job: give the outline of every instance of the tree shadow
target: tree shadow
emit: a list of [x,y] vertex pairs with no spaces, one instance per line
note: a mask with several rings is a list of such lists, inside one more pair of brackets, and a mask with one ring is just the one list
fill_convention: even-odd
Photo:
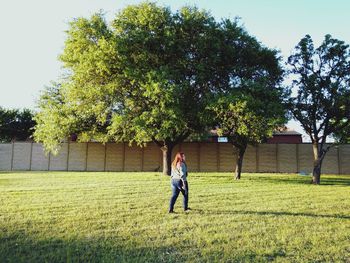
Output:
[[[274,184],[294,184],[311,185],[312,176],[308,175],[290,174],[283,175],[277,174],[267,174],[263,173],[257,174],[251,173],[242,174],[242,179],[236,181],[232,173],[223,174],[221,173],[217,174],[193,173],[190,178],[203,179],[212,180],[213,178],[217,179],[221,181],[236,182],[243,182],[250,181],[260,183],[266,183],[266,182]],[[320,186],[325,185],[350,186],[350,175],[348,178],[344,178],[345,176],[338,178],[336,176],[332,177],[325,175],[324,174],[323,178],[321,174],[321,182]]]
[[267,176],[263,176],[259,175],[258,177],[254,178],[254,176],[252,176],[248,179],[251,181],[254,181],[258,183],[266,183],[266,182],[274,184],[294,184],[311,185],[311,177],[305,177],[307,176],[299,177],[298,175],[292,176],[294,177],[287,176],[284,178],[281,176],[273,176],[275,175]]
[[339,185],[350,186],[350,176],[349,179],[341,178],[328,178],[322,179],[322,176],[321,179],[321,185]]
[[[272,177],[262,177],[264,178],[260,181],[267,181],[273,183],[277,183],[296,184],[311,185],[312,183],[312,177],[310,176],[303,176],[295,175],[297,176],[290,178],[276,177],[270,176]],[[350,176],[349,179],[345,178],[334,178],[324,177],[323,179],[321,175],[321,182],[319,186],[331,186],[329,185],[338,186],[350,186]]]
[[180,252],[174,247],[161,246],[157,247],[148,246],[147,241],[142,247],[124,238],[116,237],[108,239],[92,237],[85,240],[69,238],[65,239],[53,238],[48,238],[44,239],[40,237],[36,238],[25,234],[23,230],[6,236],[0,234],[0,262],[177,262],[176,259],[180,259],[181,261],[185,261]]
[[[191,245],[188,244],[184,246],[180,243],[167,246],[162,245],[152,246],[148,240],[144,240],[144,244],[140,245],[125,238],[119,237],[114,237],[109,239],[93,237],[92,238],[80,239],[70,237],[64,238],[53,237],[49,238],[36,237],[25,234],[25,231],[18,231],[5,236],[4,234],[0,235],[0,262],[4,263],[11,262],[21,263],[34,262],[136,262],[148,262],[153,263],[170,262],[216,262],[222,258],[228,258],[233,262],[254,262],[284,256],[279,253],[265,254],[258,253],[254,250],[238,253],[234,251],[228,251],[224,253],[213,250],[211,255],[202,255],[201,251],[201,247],[195,244]],[[211,256],[215,256],[212,261]]]
[[269,216],[296,216],[296,217],[300,216],[304,217],[321,218],[341,219],[350,220],[350,216],[343,215],[329,214],[318,214],[299,212],[276,211],[257,211],[235,210],[208,210],[196,209],[192,209],[193,212],[197,212],[201,214],[210,215],[248,215]]

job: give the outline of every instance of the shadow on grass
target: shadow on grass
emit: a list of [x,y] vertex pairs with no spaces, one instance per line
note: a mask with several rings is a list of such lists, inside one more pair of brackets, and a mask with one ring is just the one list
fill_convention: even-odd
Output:
[[195,212],[199,212],[200,214],[219,215],[225,214],[234,215],[249,215],[270,216],[299,216],[303,217],[322,218],[343,219],[350,220],[350,216],[329,214],[331,215],[323,214],[314,214],[310,213],[294,212],[296,213],[290,212],[266,211],[256,211],[234,210],[213,210],[209,211],[198,209],[191,209]]
[[[295,174],[293,175],[288,174],[284,176],[279,174],[270,174],[268,175],[263,173],[261,174],[243,174],[242,177],[241,182],[248,181],[252,181],[260,183],[264,183],[269,182],[267,183],[286,184],[298,184],[311,185],[312,176],[303,176]],[[333,177],[326,176],[328,175],[322,176],[321,174],[321,186],[324,185],[350,186],[350,175],[348,178],[344,178],[343,176],[339,178],[335,176]],[[209,173],[204,175],[200,174],[195,174],[191,175],[191,177],[211,180],[215,179],[226,180],[233,182],[240,182],[240,180],[235,180],[233,174],[222,175],[220,174],[211,174]]]
[[[303,177],[296,175],[296,177],[294,178],[272,177],[274,176],[268,177],[266,176],[257,178],[257,181],[275,183],[297,184],[311,185],[312,183],[311,182],[312,178],[311,176]],[[322,178],[322,175],[321,177],[321,184],[318,186],[328,186],[332,185],[337,186],[350,186],[350,176],[349,179],[343,178]]]
[[350,176],[349,179],[337,178],[328,178],[322,179],[322,176],[321,179],[321,185],[339,185],[350,186]]
[[85,240],[70,238],[63,239],[55,238],[48,238],[44,239],[41,237],[37,238],[25,234],[23,230],[6,236],[0,234],[0,262],[51,262],[121,262],[179,262],[194,261],[199,262],[216,262],[222,258],[229,259],[230,262],[251,262],[272,260],[276,257],[286,256],[280,253],[265,254],[261,254],[251,250],[239,253],[228,250],[226,254],[221,252],[215,254],[215,249],[210,254],[204,255],[201,252],[201,248],[194,244],[191,246],[182,247],[181,243],[168,246],[161,245],[153,246],[146,238],[141,246],[131,241],[130,239],[117,237],[106,239],[94,237],[83,239]]
[[0,236],[0,262],[176,262],[176,259],[184,260],[179,251],[172,247],[171,248],[162,246],[158,247],[149,247],[146,241],[144,246],[140,247],[128,240],[116,237],[112,239],[106,240],[102,238],[91,237],[84,240],[69,238],[67,240],[55,238],[49,238],[45,239],[32,237],[19,232],[20,233],[14,233],[6,237]]

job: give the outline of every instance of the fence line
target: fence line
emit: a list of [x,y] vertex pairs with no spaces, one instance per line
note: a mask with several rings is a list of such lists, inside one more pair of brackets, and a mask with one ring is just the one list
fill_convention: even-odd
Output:
[[[162,153],[158,146],[152,143],[143,148],[129,145],[125,143],[111,143],[103,144],[91,142],[87,143],[64,143],[58,155],[45,154],[42,144],[22,142],[0,144],[0,171],[21,170],[80,171],[162,171]],[[255,147],[249,146],[246,151],[243,163],[243,172],[268,172],[297,173],[301,172],[308,173],[312,172],[313,161],[312,144],[306,143],[302,144],[261,144]],[[236,151],[230,143],[216,143],[212,142],[202,143],[193,142],[177,145],[173,151],[173,155],[180,150],[186,153],[187,161],[190,171],[213,172],[211,171],[229,172],[233,171],[235,166],[235,157]],[[324,160],[321,173],[336,174],[350,174],[350,143],[331,148]]]

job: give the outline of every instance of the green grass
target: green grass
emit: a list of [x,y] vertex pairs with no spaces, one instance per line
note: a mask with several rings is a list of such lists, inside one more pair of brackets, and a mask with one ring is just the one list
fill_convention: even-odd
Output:
[[321,176],[321,186],[309,185],[310,177],[304,176],[280,174],[243,174],[241,181],[233,180],[232,175],[227,173],[191,173],[189,178],[191,211],[187,213],[182,211],[182,197],[180,196],[175,207],[176,214],[167,214],[170,191],[169,178],[157,173],[121,173],[25,172],[21,173],[0,173],[0,262],[266,262],[270,261],[283,262],[350,262],[350,177],[342,176]]

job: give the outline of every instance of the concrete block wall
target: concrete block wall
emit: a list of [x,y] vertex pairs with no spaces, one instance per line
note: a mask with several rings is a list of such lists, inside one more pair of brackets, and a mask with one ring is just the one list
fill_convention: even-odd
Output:
[[[87,143],[63,143],[58,155],[46,154],[42,144],[36,143],[17,142],[0,144],[0,171],[20,171],[24,170],[41,171],[154,171],[162,171],[162,152],[156,144],[150,143],[145,147],[130,146],[126,143],[111,143],[103,144],[91,142]],[[243,164],[243,172],[294,173],[302,172],[311,174],[313,165],[313,159],[312,144],[261,144],[255,147],[249,145],[246,151]],[[216,143],[212,142],[204,143],[192,142],[194,143],[183,143],[176,146],[173,151],[173,158],[177,151],[182,151],[186,153],[188,167],[190,171],[215,172],[232,172],[235,168],[237,152],[230,143]],[[330,149],[323,162],[322,173],[329,174],[350,174],[350,145],[342,145]]]

